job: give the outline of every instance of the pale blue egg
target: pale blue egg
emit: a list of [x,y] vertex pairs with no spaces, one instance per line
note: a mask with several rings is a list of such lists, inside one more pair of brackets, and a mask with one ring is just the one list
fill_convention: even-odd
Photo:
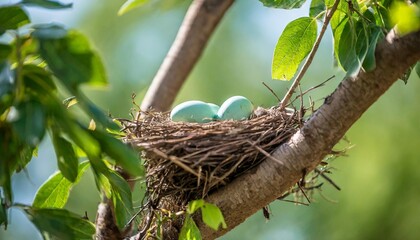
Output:
[[204,123],[209,122],[216,118],[217,118],[217,114],[214,110],[214,106],[212,106],[204,102],[200,101],[188,101],[180,104],[173,108],[170,114],[171,120],[177,122],[181,121],[185,122],[189,122]]
[[252,113],[253,111],[253,106],[251,102],[246,98],[242,96],[233,96],[225,101],[220,107],[217,114],[221,120],[241,120],[248,119]]

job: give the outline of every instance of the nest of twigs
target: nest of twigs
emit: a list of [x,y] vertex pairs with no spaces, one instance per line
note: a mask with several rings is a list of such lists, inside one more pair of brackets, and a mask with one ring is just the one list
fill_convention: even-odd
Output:
[[279,161],[270,155],[278,146],[288,141],[301,125],[301,115],[298,111],[289,109],[281,111],[277,108],[264,109],[258,107],[249,120],[235,121],[231,120],[225,121],[215,121],[208,123],[197,123],[171,122],[168,113],[152,112],[143,112],[141,120],[123,121],[126,136],[125,141],[140,150],[146,166],[146,181],[148,198],[154,206],[158,206],[160,200],[168,196],[180,206],[184,206],[190,200],[202,198],[264,161]]

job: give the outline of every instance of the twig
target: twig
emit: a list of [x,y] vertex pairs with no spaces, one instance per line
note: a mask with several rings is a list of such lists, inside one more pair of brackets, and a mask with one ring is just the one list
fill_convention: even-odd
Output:
[[325,175],[323,171],[322,171],[317,168],[315,170],[316,174],[317,173],[321,176],[328,182],[338,190],[340,191],[341,189],[332,179]]
[[166,111],[172,104],[182,85],[198,60],[202,53],[209,39],[217,25],[234,1],[235,0],[194,0],[188,10],[174,42],[153,80],[145,96],[141,105],[141,110],[147,110],[150,108],[160,111]]
[[315,43],[308,57],[302,67],[302,68],[295,79],[292,85],[282,100],[280,104],[280,110],[283,110],[288,104],[292,95],[299,84],[304,75],[308,69],[317,51],[324,34],[331,19],[339,4],[340,0],[335,0],[334,4],[330,10],[327,10],[327,14],[325,16],[323,25],[319,35],[317,38]]
[[317,88],[324,86],[325,84],[326,83],[332,79],[335,78],[335,75],[332,76],[328,78],[328,79],[317,85],[309,88],[299,94],[299,96],[297,96],[291,101],[292,103],[302,96],[306,95],[309,92]]
[[273,94],[276,99],[280,102],[281,100],[278,96],[272,89],[273,88],[271,88],[264,82],[261,83]]

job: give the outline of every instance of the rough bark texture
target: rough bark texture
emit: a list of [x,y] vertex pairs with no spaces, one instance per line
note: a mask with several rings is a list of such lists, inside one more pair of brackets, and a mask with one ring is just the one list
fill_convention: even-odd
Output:
[[146,110],[151,107],[159,111],[167,111],[172,104],[180,88],[202,53],[210,37],[220,20],[235,0],[195,0],[191,5],[178,32],[177,36],[167,55],[158,71],[149,88],[141,105],[141,110]]
[[356,77],[344,79],[334,92],[327,98],[324,103],[292,138],[288,143],[281,146],[274,152],[273,156],[284,164],[268,160],[259,165],[254,171],[240,177],[225,187],[208,197],[206,201],[216,204],[223,211],[228,228],[221,231],[216,232],[208,228],[198,219],[198,225],[204,239],[213,239],[224,234],[241,223],[247,218],[280,196],[297,182],[301,178],[304,171],[308,172],[314,169],[331,150],[336,143],[343,137],[346,132],[375,101],[412,65],[420,59],[420,31],[400,38],[391,33],[376,49],[376,57],[377,65],[376,69],[370,72],[360,72]]
[[112,201],[108,200],[105,199],[104,202],[99,204],[97,213],[96,222],[95,220],[96,230],[95,239],[98,240],[107,240],[122,239],[122,235],[117,226],[116,226],[114,214]]

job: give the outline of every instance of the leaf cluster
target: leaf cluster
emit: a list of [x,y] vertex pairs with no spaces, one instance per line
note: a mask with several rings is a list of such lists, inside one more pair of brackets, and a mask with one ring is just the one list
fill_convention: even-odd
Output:
[[[28,217],[46,238],[71,239],[91,238],[95,229],[91,222],[63,209],[67,201],[71,189],[80,179],[89,166],[92,168],[99,191],[113,200],[117,225],[122,229],[131,216],[132,210],[131,191],[126,181],[114,170],[113,165],[119,165],[132,176],[142,176],[144,172],[137,153],[119,140],[115,134],[121,127],[87,98],[80,89],[81,85],[102,86],[107,84],[106,74],[100,57],[83,34],[75,30],[69,30],[58,24],[32,24],[25,7],[33,6],[51,9],[68,8],[72,5],[48,0],[24,0],[16,4],[0,6],[0,35],[9,40],[0,43],[0,215],[0,224],[6,228],[8,223],[8,209],[14,207],[22,209]],[[13,174],[23,170],[37,153],[37,148],[46,135],[50,136],[55,150],[59,171],[49,178],[39,189],[31,206],[24,206],[14,203],[11,181]],[[78,112],[68,109],[77,102]],[[80,114],[86,115],[92,121],[84,121]],[[80,159],[88,159],[80,163]]]
[[193,214],[199,210],[201,211],[202,221],[209,227],[216,231],[219,230],[220,226],[223,228],[227,227],[222,213],[220,209],[216,205],[206,202],[202,199],[198,199],[190,202],[187,209],[187,214],[185,218],[183,226],[179,235],[179,239],[186,240],[202,240],[201,234],[199,230],[192,217]]
[[[333,15],[329,24],[332,30],[334,46],[334,59],[338,66],[342,68],[348,76],[355,76],[360,70],[371,71],[376,67],[375,58],[375,51],[377,43],[384,38],[385,34],[393,29],[401,35],[420,30],[420,6],[418,1],[371,0],[367,1],[345,0],[312,0],[310,6],[308,17],[302,17],[292,21],[286,27],[280,37],[275,48],[272,64],[272,79],[289,80],[294,77],[303,61],[314,48],[318,34],[318,22],[323,20],[326,15],[331,9],[335,2],[338,1],[338,6]],[[302,6],[305,1],[273,0],[260,0],[265,6],[285,9],[298,8]],[[410,73],[408,73],[401,78],[406,81]],[[417,62],[416,70],[420,68]]]

